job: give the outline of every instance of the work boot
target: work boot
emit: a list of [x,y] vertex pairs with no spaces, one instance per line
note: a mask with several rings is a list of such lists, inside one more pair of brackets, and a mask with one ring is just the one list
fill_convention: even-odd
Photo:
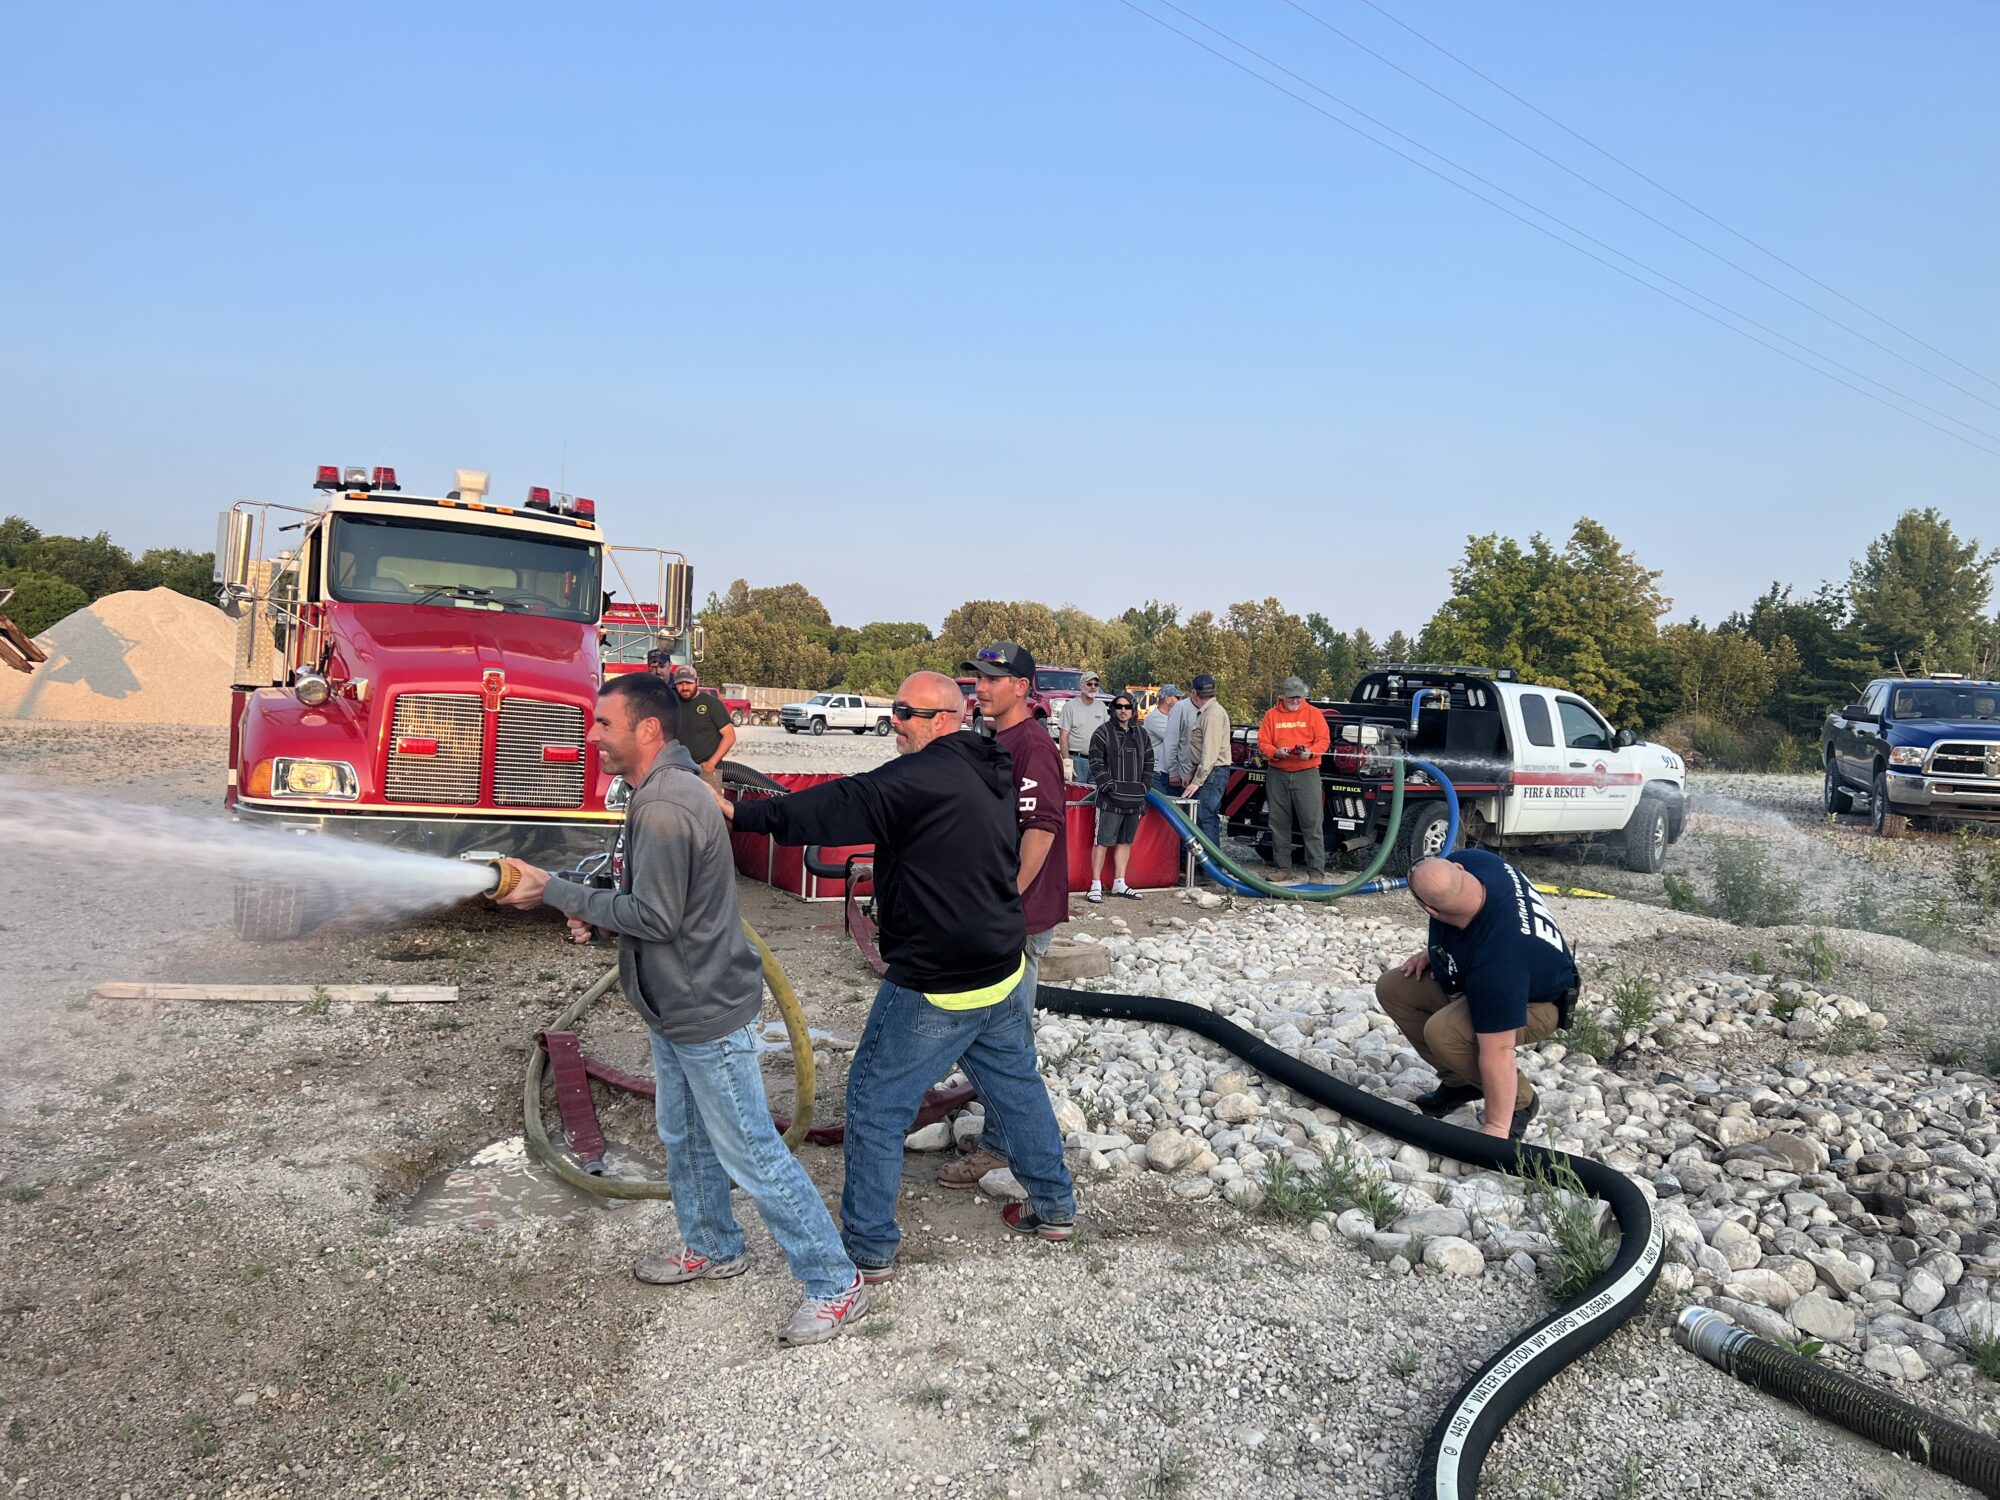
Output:
[[744,1273],[750,1263],[747,1255],[724,1261],[713,1260],[684,1247],[671,1254],[659,1253],[643,1256],[633,1264],[633,1275],[643,1282],[656,1285],[676,1285],[703,1279],[728,1279]]
[[1513,1113],[1508,1135],[1510,1141],[1521,1141],[1528,1126],[1539,1112],[1540,1104],[1539,1097],[1535,1096],[1526,1106],[1516,1109]]
[[976,1188],[981,1178],[989,1172],[1006,1167],[1008,1161],[994,1153],[980,1147],[943,1166],[939,1174],[939,1185],[945,1188],[959,1190]]
[[858,1274],[851,1286],[836,1296],[823,1299],[807,1298],[795,1312],[787,1325],[779,1334],[780,1343],[791,1346],[823,1343],[836,1337],[849,1325],[870,1311],[870,1293],[862,1275]]
[[1463,1105],[1481,1097],[1483,1091],[1477,1087],[1441,1084],[1436,1089],[1418,1096],[1412,1101],[1423,1114],[1433,1117],[1444,1117]]

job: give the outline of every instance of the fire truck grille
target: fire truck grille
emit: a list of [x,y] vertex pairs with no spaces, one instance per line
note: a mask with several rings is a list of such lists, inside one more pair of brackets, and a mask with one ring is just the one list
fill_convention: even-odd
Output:
[[497,806],[579,808],[584,802],[586,721],[583,710],[574,706],[523,699],[507,699],[501,704],[494,775],[494,800]]
[[415,693],[398,696],[393,713],[385,789],[391,800],[439,804],[475,804],[479,798],[484,722],[480,695]]

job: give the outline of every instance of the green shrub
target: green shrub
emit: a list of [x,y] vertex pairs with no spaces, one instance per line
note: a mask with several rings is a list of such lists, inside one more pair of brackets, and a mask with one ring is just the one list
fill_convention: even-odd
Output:
[[1599,1227],[1597,1200],[1585,1190],[1573,1168],[1559,1158],[1537,1158],[1531,1165],[1523,1152],[1519,1168],[1529,1207],[1552,1242],[1554,1295],[1559,1301],[1576,1297],[1600,1275],[1608,1262],[1611,1243]]
[[1831,979],[1841,966],[1841,956],[1831,943],[1823,929],[1815,928],[1800,950],[1800,955],[1805,964],[1808,977],[1817,985]]
[[1579,1009],[1573,1014],[1570,1026],[1557,1034],[1556,1038],[1572,1051],[1585,1053],[1602,1062],[1612,1057],[1616,1050],[1615,1041],[1606,1033],[1595,1012]]
[[1701,902],[1692,881],[1683,876],[1669,872],[1663,875],[1663,888],[1670,907],[1675,911],[1698,912],[1701,908]]
[[1954,835],[1951,856],[1951,874],[1954,887],[1961,897],[1982,911],[2000,910],[2000,840],[1976,836],[1962,828]]
[[1656,1013],[1658,1001],[1658,985],[1652,977],[1640,972],[1632,972],[1620,976],[1613,986],[1611,992],[1615,1023],[1619,1031],[1646,1032]]
[[1711,905],[1714,914],[1739,926],[1768,926],[1784,924],[1797,918],[1803,903],[1802,885],[1774,869],[1763,846],[1750,837],[1736,836],[1715,840],[1714,896]]
[[1797,735],[1784,734],[1772,743],[1767,760],[1767,768],[1774,773],[1791,775],[1803,772],[1817,762],[1817,747],[1809,745]]

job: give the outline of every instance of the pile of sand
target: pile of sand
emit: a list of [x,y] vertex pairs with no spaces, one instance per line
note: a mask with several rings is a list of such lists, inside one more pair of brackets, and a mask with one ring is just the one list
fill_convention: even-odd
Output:
[[236,625],[216,607],[165,588],[110,594],[57,623],[37,639],[50,656],[29,675],[0,670],[0,718],[136,723],[222,725],[227,723]]

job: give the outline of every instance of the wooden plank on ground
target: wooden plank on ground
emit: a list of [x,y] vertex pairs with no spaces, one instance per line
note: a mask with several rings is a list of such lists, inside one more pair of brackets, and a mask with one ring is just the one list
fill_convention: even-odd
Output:
[[302,1005],[316,1002],[366,1004],[445,1004],[458,1002],[461,993],[456,985],[254,985],[106,982],[93,987],[90,998],[101,1000],[179,1001]]

